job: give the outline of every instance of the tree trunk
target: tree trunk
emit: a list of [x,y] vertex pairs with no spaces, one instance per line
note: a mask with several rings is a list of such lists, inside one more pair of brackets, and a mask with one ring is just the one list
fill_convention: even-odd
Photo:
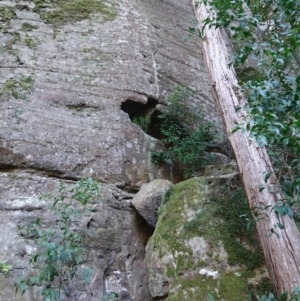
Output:
[[[219,112],[223,119],[227,134],[233,148],[248,200],[252,213],[259,212],[259,218],[255,217],[257,221],[256,225],[259,237],[261,243],[270,277],[275,289],[275,293],[279,295],[286,291],[291,292],[295,287],[300,286],[300,235],[293,220],[290,217],[280,218],[280,223],[286,227],[281,230],[276,226],[279,220],[271,210],[278,200],[282,199],[282,195],[279,188],[275,186],[276,180],[269,157],[265,149],[259,146],[254,140],[249,137],[249,133],[244,133],[240,130],[233,134],[232,131],[235,126],[235,122],[240,123],[245,123],[246,113],[242,110],[236,110],[237,107],[243,107],[247,102],[238,85],[238,81],[233,67],[229,67],[230,59],[223,38],[221,30],[206,26],[202,43],[203,52],[210,76],[212,89]],[[209,16],[209,12],[205,4],[195,5],[196,0],[192,0],[198,22],[202,24],[203,20]],[[264,178],[267,172],[271,172],[271,175],[267,182],[271,190],[266,189],[259,193],[259,185],[264,184]],[[268,235],[274,230],[277,234]],[[266,208],[264,211],[257,208]]]

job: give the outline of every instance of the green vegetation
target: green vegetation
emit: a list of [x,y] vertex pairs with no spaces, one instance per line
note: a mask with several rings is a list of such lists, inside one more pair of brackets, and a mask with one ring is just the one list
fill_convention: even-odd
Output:
[[294,289],[290,297],[289,298],[287,293],[282,294],[279,298],[277,298],[271,293],[270,293],[267,295],[265,295],[260,298],[259,297],[259,301],[299,301],[300,299],[300,288],[298,287],[295,289]]
[[149,129],[151,121],[151,120],[150,116],[146,115],[137,115],[139,116],[135,116],[132,121],[136,124],[141,127],[143,131],[147,133]]
[[98,199],[98,183],[90,178],[78,181],[71,190],[67,189],[62,182],[57,195],[46,195],[45,199],[52,201],[50,208],[53,212],[54,216],[54,226],[45,228],[40,219],[24,228],[19,228],[19,233],[27,238],[34,238],[37,245],[37,252],[30,259],[30,263],[38,269],[38,275],[27,278],[19,278],[15,284],[16,288],[16,294],[19,290],[23,294],[31,286],[35,286],[42,287],[42,295],[45,301],[49,301],[53,300],[58,301],[62,300],[63,295],[67,295],[73,300],[72,294],[74,293],[76,282],[79,278],[84,279],[87,284],[93,271],[89,269],[83,269],[79,266],[85,261],[86,255],[86,251],[83,245],[83,232],[78,229],[80,220],[83,214],[87,212],[86,205],[92,201]]
[[30,24],[26,22],[24,24],[23,22],[21,29],[19,30],[27,32],[40,28],[38,26]]
[[[205,208],[197,213],[195,219],[188,222],[184,223],[183,228],[186,237],[191,237],[199,235],[217,244],[222,239],[224,246],[228,253],[228,263],[233,266],[239,264],[245,265],[247,269],[252,270],[261,266],[263,262],[263,253],[259,250],[253,251],[257,244],[256,233],[254,227],[254,221],[250,213],[248,206],[247,199],[241,187],[241,182],[233,181],[229,187],[226,180],[217,180],[215,179],[209,188],[208,197],[208,203]],[[210,223],[211,220],[215,220],[213,228]]]
[[[161,206],[159,219],[150,246],[152,252],[157,252],[161,258],[168,254],[173,256],[172,263],[166,264],[166,275],[172,278],[172,288],[167,299],[172,301],[183,300],[204,300],[208,293],[218,290],[219,299],[242,301],[247,300],[250,291],[258,292],[256,287],[249,287],[246,278],[254,278],[255,271],[263,265],[263,255],[258,246],[254,224],[245,196],[240,186],[240,181],[236,179],[230,181],[219,179],[208,179],[202,177],[191,179],[177,184],[167,193]],[[193,255],[194,250],[190,247],[188,242],[194,238],[200,238],[206,242],[207,256],[197,257]],[[202,268],[210,268],[219,272],[221,276],[216,279],[203,275],[195,275],[191,272]],[[228,257],[227,261],[230,266],[241,266],[239,273],[225,272],[222,267],[224,263],[224,256],[222,252],[222,246],[227,251]],[[194,218],[187,218],[186,213],[196,212]]]
[[212,277],[204,277],[200,275],[196,275],[193,279],[179,279],[174,282],[174,287],[179,286],[179,289],[171,290],[168,296],[167,301],[204,301],[209,300],[205,297],[209,294],[209,292],[215,288],[218,288],[218,291],[223,294],[223,298],[219,298],[216,300],[241,301],[248,301],[248,291],[247,284],[243,278],[235,276],[233,273],[227,274],[227,276],[225,273],[217,279],[213,279]]
[[0,92],[0,94],[2,98],[11,95],[17,99],[25,99],[27,94],[29,93],[33,85],[34,81],[31,76],[21,76],[19,80],[10,79],[5,81],[2,85]]
[[12,268],[12,266],[10,265],[6,265],[4,262],[0,261],[0,270],[3,274],[7,274]]
[[112,293],[108,294],[106,294],[102,297],[101,301],[115,301],[119,300],[119,298],[118,294]]
[[32,49],[38,47],[36,46],[40,43],[38,39],[38,38],[31,36],[30,37],[27,33],[24,39],[24,43],[25,41],[26,46]]
[[215,146],[215,142],[217,137],[217,133],[215,125],[206,119],[202,108],[190,105],[187,101],[191,100],[195,93],[193,90],[182,86],[177,86],[173,94],[166,99],[168,105],[166,109],[159,117],[162,121],[160,130],[164,137],[164,143],[167,150],[154,152],[151,155],[152,162],[157,163],[163,162],[171,164],[183,164],[185,167],[185,177],[190,177],[200,171],[198,170],[211,162],[212,156],[207,152],[207,148]]
[[[209,4],[214,13],[213,18],[205,20],[203,26],[226,27],[231,30],[236,52],[232,62],[238,71],[249,70],[247,63],[249,58],[257,64],[256,71],[252,69],[252,76],[245,76],[245,72],[242,72],[240,83],[249,102],[249,106],[244,107],[249,114],[244,124],[237,124],[236,130],[245,129],[255,136],[260,146],[267,146],[276,173],[280,182],[284,197],[274,208],[274,212],[278,215],[284,215],[293,216],[293,206],[299,206],[300,196],[300,135],[300,45],[299,41],[300,33],[300,1],[284,0],[275,1],[269,0],[264,1],[254,0],[235,0],[225,3],[221,0],[212,0]],[[245,3],[249,6],[250,11],[245,10]],[[198,3],[208,4],[205,0]]]
[[[270,225],[270,232],[280,236],[280,232],[276,233],[273,228],[283,229],[284,225],[280,221],[282,216],[294,217],[294,212],[299,210],[300,200],[300,113],[300,44],[299,40],[300,34],[300,2],[291,0],[266,1],[254,0],[233,0],[228,2],[220,0],[200,0],[197,5],[203,2],[211,11],[210,17],[205,20],[201,27],[226,27],[232,36],[235,52],[232,63],[235,67],[241,70],[248,68],[250,63],[256,65],[257,73],[247,78],[241,77],[240,84],[249,103],[243,107],[245,114],[244,122],[236,125],[234,132],[240,129],[247,131],[255,138],[261,147],[267,147],[278,181],[272,180],[272,184],[267,184],[273,170],[271,165],[265,172],[264,178],[256,185],[259,191],[267,190],[277,196],[280,195],[280,185],[283,195],[277,202],[271,212],[276,214],[279,222],[275,225]],[[273,294],[262,297],[261,300],[300,300],[299,287],[294,290],[291,297],[286,293],[275,298]],[[272,278],[276,284],[282,283],[276,287],[278,295],[283,288],[288,288],[292,280],[285,284],[285,278],[273,273]],[[291,239],[293,245],[292,249],[296,250],[299,246],[299,241]],[[275,254],[273,259],[268,258],[270,266],[277,259]],[[279,251],[283,254],[288,254],[287,248],[283,248]],[[283,270],[281,275],[290,274],[288,270]],[[297,279],[300,275],[295,275],[295,284]],[[264,210],[270,206],[258,208]],[[243,108],[236,107],[236,111]]]
[[12,33],[13,37],[11,41],[13,44],[17,42],[18,41],[20,41],[21,37],[19,32],[14,32]]
[[6,33],[8,28],[10,27],[10,20],[16,18],[17,18],[16,14],[13,8],[9,7],[6,7],[0,6],[0,32]]
[[115,19],[117,15],[116,10],[113,5],[107,3],[103,0],[38,0],[33,0],[34,4],[35,2],[34,12],[38,13],[45,22],[51,24],[55,26],[60,26],[66,23],[74,23],[86,19],[88,19],[92,16],[90,15],[99,13],[103,17],[104,21],[110,21]]
[[[211,214],[215,217],[217,221],[222,221],[220,225],[219,239],[223,238],[225,248],[228,253],[228,263],[232,265],[239,264],[243,264],[250,270],[260,267],[263,263],[263,255],[261,250],[256,248],[258,243],[253,219],[249,209],[247,199],[243,190],[241,182],[238,180],[232,180],[229,186],[228,184],[228,180],[223,180],[216,180],[210,185],[209,194],[209,198],[211,210]],[[209,230],[205,235],[208,235]]]

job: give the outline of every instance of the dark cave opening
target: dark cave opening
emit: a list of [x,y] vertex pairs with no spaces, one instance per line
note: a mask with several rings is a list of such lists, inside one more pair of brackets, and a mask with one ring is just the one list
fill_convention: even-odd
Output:
[[121,106],[121,110],[125,112],[129,115],[129,116],[132,121],[134,117],[140,115],[144,115],[151,114],[152,111],[155,110],[156,106],[158,102],[156,99],[149,97],[147,102],[146,104],[140,103],[130,99],[125,100],[122,104]]
[[[137,102],[131,99],[128,99],[123,102],[121,106],[121,110],[128,114],[131,121],[137,124],[149,135],[161,141],[163,138],[160,130],[161,120],[159,117],[161,111],[157,109],[158,104],[158,100],[149,96],[147,103],[145,104]],[[149,124],[146,129],[135,121],[139,118],[148,119]]]

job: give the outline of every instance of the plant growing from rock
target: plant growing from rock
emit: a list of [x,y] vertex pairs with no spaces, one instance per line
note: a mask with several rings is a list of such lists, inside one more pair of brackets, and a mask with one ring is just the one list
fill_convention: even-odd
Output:
[[145,116],[143,115],[137,115],[139,116],[135,116],[132,121],[136,124],[140,126],[141,127],[143,131],[147,133],[149,129],[151,121],[151,120],[150,116],[146,115]]
[[12,266],[10,265],[6,265],[4,262],[0,261],[0,272],[4,273],[2,274],[7,274],[12,268]]
[[26,237],[33,237],[37,245],[37,252],[31,256],[29,261],[38,271],[37,275],[27,278],[21,278],[16,281],[16,294],[19,290],[23,295],[30,286],[42,287],[41,293],[45,301],[58,301],[62,300],[63,296],[68,300],[75,300],[75,282],[83,278],[87,285],[93,272],[89,269],[83,269],[79,266],[85,261],[86,255],[86,251],[83,245],[83,233],[79,228],[79,219],[87,210],[86,205],[98,197],[98,183],[91,178],[87,179],[83,179],[76,183],[73,188],[67,189],[65,185],[61,183],[57,196],[50,194],[43,197],[52,202],[50,208],[54,215],[55,221],[52,227],[45,228],[39,218],[27,227],[19,228],[20,234]]
[[171,164],[179,163],[185,165],[185,177],[189,177],[196,173],[201,168],[208,164],[212,158],[212,155],[207,152],[207,148],[215,146],[217,135],[216,128],[212,122],[208,121],[205,117],[205,113],[201,107],[192,106],[187,103],[195,95],[195,91],[183,86],[177,86],[173,94],[166,99],[168,105],[166,109],[159,117],[162,121],[160,130],[164,137],[163,141],[165,144],[166,150],[162,151],[152,152],[151,156],[152,162],[157,163],[163,162]]

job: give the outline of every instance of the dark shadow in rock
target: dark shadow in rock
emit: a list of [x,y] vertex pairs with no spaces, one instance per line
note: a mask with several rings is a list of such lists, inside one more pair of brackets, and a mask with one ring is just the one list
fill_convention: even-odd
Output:
[[138,231],[139,239],[145,248],[149,239],[153,234],[155,229],[148,225],[144,218],[138,213],[136,209],[134,209],[134,228],[138,229]]
[[119,301],[128,301],[132,300],[131,297],[131,296],[127,290],[122,289],[119,296]]
[[134,117],[140,115],[147,115],[152,111],[154,110],[158,102],[156,99],[149,97],[147,102],[146,104],[140,103],[130,99],[125,100],[121,105],[121,110],[125,112],[129,115],[129,116],[132,121]]
[[[131,120],[132,121],[137,124],[149,135],[159,140],[161,140],[163,137],[160,130],[161,119],[158,117],[161,112],[157,108],[158,100],[150,97],[146,104],[140,103],[130,99],[128,99],[121,104],[121,110],[128,114]],[[149,124],[146,129],[135,121],[139,118],[149,118]]]

